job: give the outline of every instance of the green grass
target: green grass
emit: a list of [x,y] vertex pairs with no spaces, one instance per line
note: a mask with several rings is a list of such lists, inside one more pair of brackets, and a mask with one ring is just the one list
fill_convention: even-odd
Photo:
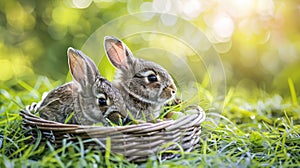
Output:
[[230,88],[227,93],[225,100],[225,106],[222,113],[211,110],[220,108],[223,102],[213,98],[213,94],[204,89],[203,93],[198,93],[211,98],[200,101],[200,105],[206,109],[207,113],[207,119],[203,124],[201,136],[201,142],[199,146],[195,151],[188,153],[181,153],[182,157],[176,159],[164,161],[160,161],[160,159],[149,158],[148,162],[141,165],[130,163],[121,156],[114,155],[108,151],[103,154],[97,151],[85,148],[82,141],[75,143],[64,142],[63,147],[57,149],[49,143],[42,143],[38,140],[34,143],[27,141],[31,138],[26,134],[27,130],[23,130],[21,126],[21,118],[18,114],[20,109],[34,101],[39,101],[43,92],[51,89],[61,83],[49,82],[47,78],[41,77],[36,81],[27,82],[29,80],[19,81],[15,84],[5,85],[1,86],[0,93],[0,167],[109,167],[197,167],[271,167],[300,167],[300,109],[297,94],[294,88],[293,81],[288,80],[287,85],[290,89],[290,96],[284,98],[278,94],[270,94],[258,89],[249,91],[247,88]]

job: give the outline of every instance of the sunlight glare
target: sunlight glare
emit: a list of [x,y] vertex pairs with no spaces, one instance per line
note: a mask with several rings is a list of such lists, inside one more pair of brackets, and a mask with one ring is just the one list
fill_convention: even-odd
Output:
[[193,19],[197,17],[202,11],[201,7],[202,5],[200,1],[196,0],[186,0],[188,1],[184,1],[183,5],[182,10],[185,16],[191,19]]
[[231,0],[231,3],[230,1],[229,6],[232,6],[231,9],[234,9],[229,11],[232,15],[232,16],[237,17],[242,17],[251,15],[255,10],[255,6],[256,4],[255,0]]
[[234,24],[232,19],[227,14],[223,13],[216,15],[215,20],[214,18],[212,29],[213,27],[214,34],[218,37],[222,39],[227,39],[231,37],[234,31]]
[[259,0],[258,3],[257,12],[264,16],[273,16],[275,11],[274,10],[274,4],[272,0]]

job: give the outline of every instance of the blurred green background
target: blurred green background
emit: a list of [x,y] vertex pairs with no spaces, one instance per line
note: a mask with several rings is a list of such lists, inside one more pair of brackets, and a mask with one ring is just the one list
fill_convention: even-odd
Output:
[[[5,86],[13,87],[20,80],[30,81],[34,82],[38,75],[43,75],[52,80],[64,81],[68,72],[66,49],[71,46],[81,50],[93,33],[103,26],[118,18],[143,12],[152,12],[172,14],[201,30],[213,45],[213,49],[218,53],[226,79],[226,85],[231,86],[241,85],[249,89],[258,87],[270,91],[274,91],[289,95],[288,78],[292,79],[295,84],[296,90],[300,91],[300,1],[260,0],[229,0],[225,1],[219,0],[210,1],[200,0],[157,0],[151,1],[135,0],[51,0],[47,1],[33,0],[0,0],[0,82]],[[141,34],[137,37],[133,37],[125,40],[132,50],[148,47],[155,45],[162,46],[166,44],[176,46],[171,39],[158,36],[154,38],[149,35]],[[147,27],[148,20],[151,15],[147,14],[138,24],[133,21],[124,22],[124,18],[117,27],[112,27],[113,30],[126,31],[124,27],[131,26],[131,31],[135,30],[134,26],[138,25]],[[171,32],[179,20],[164,15],[160,17],[162,26],[168,27]],[[193,63],[193,57],[190,57],[188,66],[192,69],[202,69],[206,63],[199,64]],[[171,56],[175,52],[182,57],[188,57],[189,52],[177,53],[185,48],[172,47],[178,51],[170,51]],[[106,66],[111,69],[111,65],[105,60],[100,69],[102,74],[106,75],[111,73],[105,70]],[[179,36],[191,33],[189,29],[185,29],[176,34]],[[103,50],[102,45],[94,43],[92,48]],[[154,42],[148,38],[161,39]],[[201,81],[203,75],[199,75],[197,80]],[[190,34],[190,40],[195,41],[194,37]],[[103,36],[112,34],[107,34],[103,31]],[[88,53],[92,50],[85,49]],[[99,41],[104,40],[99,37]],[[98,56],[93,54],[93,58]]]

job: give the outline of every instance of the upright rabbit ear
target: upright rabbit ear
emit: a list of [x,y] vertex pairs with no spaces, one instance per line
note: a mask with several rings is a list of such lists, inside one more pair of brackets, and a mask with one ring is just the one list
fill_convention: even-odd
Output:
[[105,36],[104,41],[104,45],[106,53],[111,63],[117,68],[123,70],[128,70],[133,62],[134,58],[129,48],[120,40],[114,37],[110,36]]
[[69,49],[68,47],[68,58],[69,68],[73,77],[74,80],[78,82],[81,86],[85,87],[89,85],[94,83],[96,76],[100,76],[100,74],[97,67],[94,63],[89,57],[85,56],[85,54],[78,50],[74,49],[70,47]]

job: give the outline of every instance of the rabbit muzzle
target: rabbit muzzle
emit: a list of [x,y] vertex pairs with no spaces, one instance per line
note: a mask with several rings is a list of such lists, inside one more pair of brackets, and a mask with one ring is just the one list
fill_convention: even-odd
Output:
[[111,108],[107,109],[107,110],[104,115],[104,118],[110,120],[110,122],[115,123],[113,124],[118,124],[119,126],[120,122],[124,123],[124,121],[123,121],[127,116],[125,112],[125,109]]
[[171,84],[168,86],[162,89],[162,91],[158,99],[158,101],[162,103],[166,103],[166,102],[171,100],[175,97],[177,89],[175,85],[176,84],[171,83],[173,84]]
[[115,124],[119,124],[119,122],[122,122],[122,118],[121,114],[117,111],[115,111],[111,112],[109,115],[108,113],[107,119],[111,121],[111,122]]

